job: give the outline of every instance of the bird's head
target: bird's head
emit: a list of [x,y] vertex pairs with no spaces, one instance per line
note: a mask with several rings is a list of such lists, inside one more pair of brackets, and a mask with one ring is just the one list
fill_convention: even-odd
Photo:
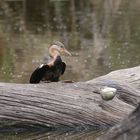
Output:
[[65,48],[64,44],[58,41],[56,41],[52,44],[54,45],[50,45],[52,46],[49,48],[50,55],[51,54],[54,52],[58,52],[62,54],[67,54],[71,56],[71,53]]

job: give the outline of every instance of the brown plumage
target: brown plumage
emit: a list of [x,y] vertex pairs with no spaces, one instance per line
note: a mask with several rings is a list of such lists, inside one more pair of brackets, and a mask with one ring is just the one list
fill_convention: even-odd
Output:
[[49,53],[52,59],[49,63],[45,64],[41,64],[38,68],[37,67],[31,75],[30,80],[29,82],[32,83],[39,83],[41,81],[46,81],[55,82],[59,81],[59,77],[64,73],[66,68],[66,64],[62,61],[60,54],[61,53],[66,53],[70,55],[72,54],[66,50],[64,46],[61,42],[55,42],[54,44],[50,46],[49,51]]

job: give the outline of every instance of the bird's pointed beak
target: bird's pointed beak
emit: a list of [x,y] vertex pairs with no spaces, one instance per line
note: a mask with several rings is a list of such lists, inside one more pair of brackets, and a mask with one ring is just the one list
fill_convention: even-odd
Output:
[[68,50],[64,49],[64,52],[69,55],[72,56],[72,55]]

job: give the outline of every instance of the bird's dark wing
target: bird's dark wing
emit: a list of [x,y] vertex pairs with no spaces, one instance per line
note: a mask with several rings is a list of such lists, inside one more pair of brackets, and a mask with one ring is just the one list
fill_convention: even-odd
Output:
[[61,74],[63,75],[65,71],[66,67],[66,65],[63,61],[62,63],[62,67],[63,65]]
[[39,83],[41,79],[42,79],[45,74],[46,70],[47,72],[47,69],[49,69],[49,66],[48,65],[44,65],[42,64],[41,66],[36,69],[35,69],[30,78],[30,83]]

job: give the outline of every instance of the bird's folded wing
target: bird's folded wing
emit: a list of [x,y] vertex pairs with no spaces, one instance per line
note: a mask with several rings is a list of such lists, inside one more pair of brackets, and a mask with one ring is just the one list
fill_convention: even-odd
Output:
[[35,69],[30,78],[30,81],[28,82],[33,83],[39,83],[43,77],[45,73],[49,67],[50,66],[46,65],[43,64],[41,65],[37,68]]
[[63,61],[62,63],[63,67],[62,69],[62,73],[61,74],[63,75],[65,71],[66,67],[66,65]]

